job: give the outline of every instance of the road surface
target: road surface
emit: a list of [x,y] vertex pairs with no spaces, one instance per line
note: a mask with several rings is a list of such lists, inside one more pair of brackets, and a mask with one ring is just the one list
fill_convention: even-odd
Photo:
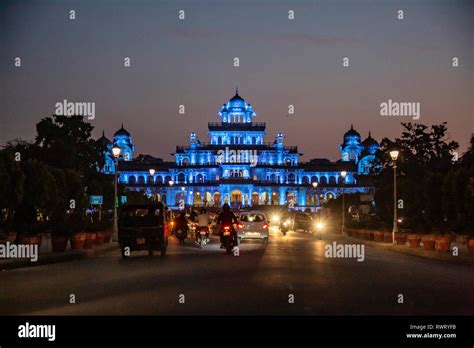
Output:
[[[0,315],[201,315],[268,314],[339,315],[382,314],[391,315],[412,314],[417,315],[474,314],[474,271],[467,266],[452,264],[366,247],[364,262],[359,262],[353,258],[325,258],[324,248],[327,243],[333,243],[328,234],[321,239],[301,233],[290,232],[286,237],[272,227],[268,246],[258,242],[245,242],[240,244],[240,256],[227,255],[217,246],[217,241],[201,250],[190,241],[182,247],[172,237],[166,258],[148,256],[146,252],[133,253],[129,260],[121,260],[119,251],[90,259],[0,272]],[[76,304],[69,303],[73,293]],[[399,303],[399,295],[403,295],[403,303]]]

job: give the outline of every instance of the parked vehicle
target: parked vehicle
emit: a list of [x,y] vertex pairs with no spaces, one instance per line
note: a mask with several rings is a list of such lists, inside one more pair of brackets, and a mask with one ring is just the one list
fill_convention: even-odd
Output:
[[269,222],[264,212],[258,211],[250,211],[241,214],[237,228],[237,236],[239,240],[248,239],[262,239],[265,243],[268,242],[269,234]]
[[165,215],[165,207],[161,202],[156,204],[134,205],[126,205],[121,208],[118,222],[119,224],[118,236],[123,258],[127,258],[132,251],[143,250],[148,250],[149,255],[152,256],[154,251],[160,251],[162,256],[166,255],[168,243],[168,226]]

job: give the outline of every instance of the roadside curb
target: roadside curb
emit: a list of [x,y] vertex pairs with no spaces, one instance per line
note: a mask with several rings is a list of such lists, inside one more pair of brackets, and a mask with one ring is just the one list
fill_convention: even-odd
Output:
[[343,240],[347,242],[359,244],[363,244],[367,246],[388,251],[405,254],[413,256],[445,262],[458,264],[462,264],[470,266],[474,266],[474,257],[464,256],[454,256],[450,254],[442,253],[435,251],[428,251],[421,248],[411,248],[407,246],[403,246],[380,242],[370,241],[366,240],[338,234],[331,233],[331,236],[337,239]]
[[97,257],[116,250],[119,250],[119,245],[113,242],[105,245],[96,246],[92,249],[74,250],[69,250],[65,252],[53,253],[39,254],[37,262],[31,262],[30,260],[22,259],[10,259],[0,260],[0,270],[16,269],[17,268],[33,267],[42,265],[58,263]]

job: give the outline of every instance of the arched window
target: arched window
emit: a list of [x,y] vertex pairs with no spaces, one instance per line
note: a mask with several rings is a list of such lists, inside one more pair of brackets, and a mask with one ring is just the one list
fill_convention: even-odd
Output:
[[147,179],[147,184],[152,184],[154,183],[154,179],[153,176],[148,176]]
[[291,183],[296,183],[296,176],[292,173],[291,172],[288,176],[288,182]]
[[144,184],[145,182],[145,177],[143,175],[139,175],[141,176],[138,176],[138,184]]
[[321,176],[320,179],[320,184],[322,185],[326,185],[327,183],[327,178],[325,176]]
[[329,179],[329,184],[332,185],[336,184],[336,178],[334,176],[330,176]]
[[198,174],[196,177],[196,182],[201,183],[204,181],[203,176],[202,174]]
[[309,177],[307,176],[303,176],[302,179],[302,184],[309,184]]
[[178,173],[177,182],[180,183],[185,183],[185,175],[184,173],[180,173],[179,175]]
[[134,175],[130,175],[128,180],[129,184],[136,184],[136,177]]
[[312,176],[311,179],[311,183],[315,183],[314,182],[318,183],[319,182],[317,176]]

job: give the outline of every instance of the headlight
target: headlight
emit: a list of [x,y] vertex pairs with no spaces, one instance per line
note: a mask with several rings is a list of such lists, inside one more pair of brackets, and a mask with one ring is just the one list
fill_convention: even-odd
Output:
[[323,224],[325,223],[319,222],[316,223],[316,227],[319,231],[320,230],[324,229],[325,225]]
[[288,221],[284,221],[283,224],[284,226],[288,226],[289,222],[288,224]]
[[275,215],[272,216],[272,222],[277,223],[280,221],[280,216],[275,214]]

